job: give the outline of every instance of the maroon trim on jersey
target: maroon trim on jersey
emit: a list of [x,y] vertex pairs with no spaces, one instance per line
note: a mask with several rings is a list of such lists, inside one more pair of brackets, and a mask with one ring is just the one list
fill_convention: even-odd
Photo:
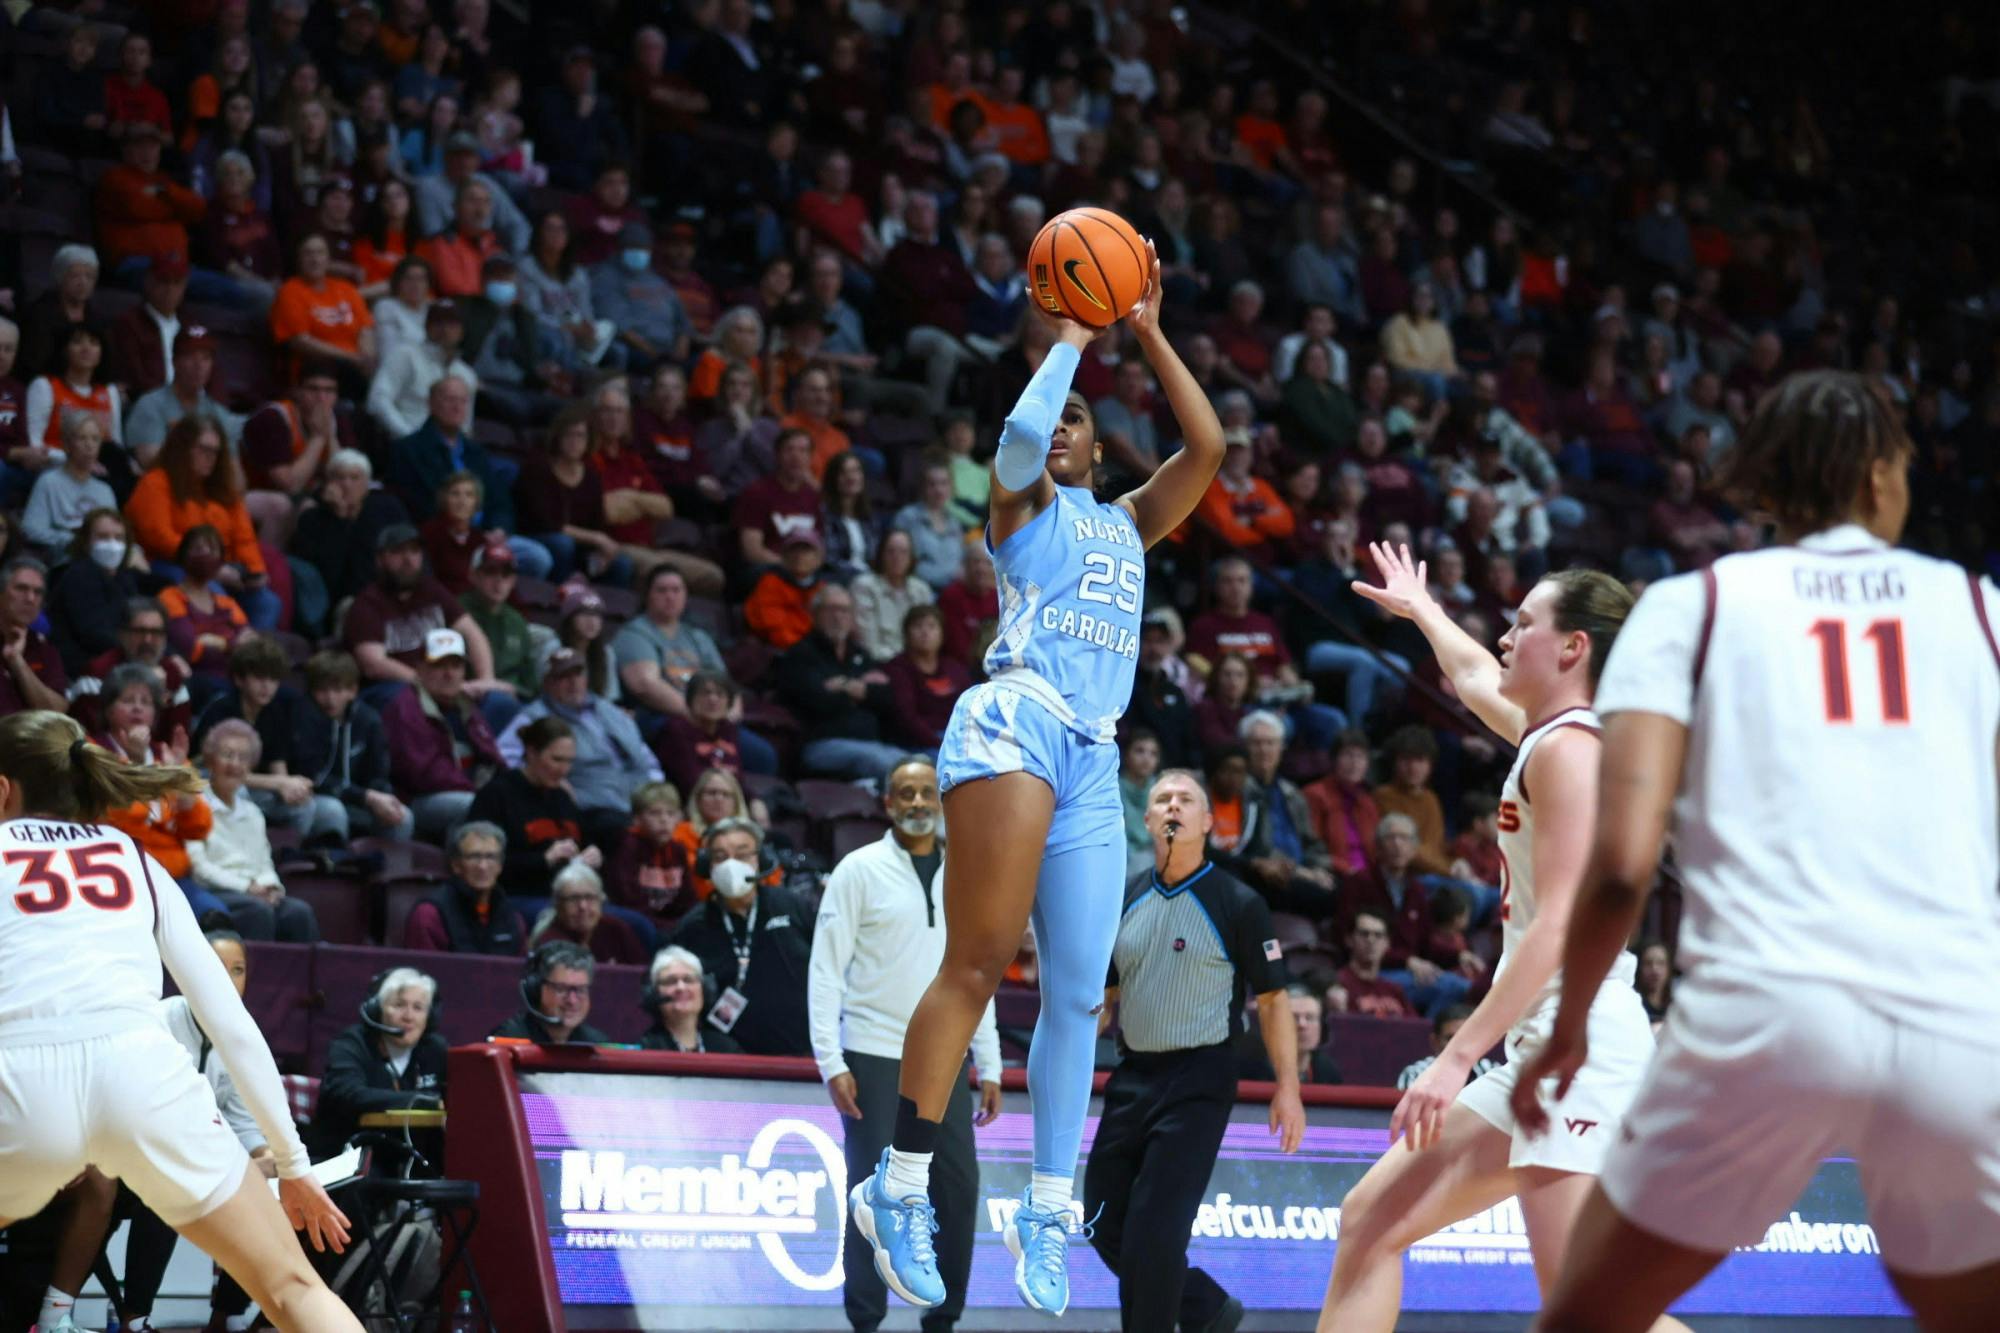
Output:
[[1714,624],[1719,594],[1719,586],[1713,567],[1701,570],[1704,589],[1705,603],[1693,665],[1693,686],[1698,690],[1702,682],[1707,654]]
[[1967,570],[1968,586],[1976,616],[1984,636],[1996,660],[1996,665],[2000,665],[2000,640],[1996,640],[1995,634],[1990,622],[1980,583],[1979,574]]
[[[1602,737],[1602,727],[1577,718],[1577,720],[1557,721],[1547,729],[1551,733],[1568,728],[1584,730],[1595,736]],[[1528,766],[1524,766],[1521,773],[1520,786],[1523,805],[1532,805],[1528,784]],[[1533,756],[1532,751],[1528,759],[1531,766]],[[1563,715],[1557,714],[1558,719]]]
[[157,891],[150,872],[150,856],[128,836],[128,842],[132,844],[142,871],[143,877],[151,900],[155,919],[154,932],[157,936],[162,924]]

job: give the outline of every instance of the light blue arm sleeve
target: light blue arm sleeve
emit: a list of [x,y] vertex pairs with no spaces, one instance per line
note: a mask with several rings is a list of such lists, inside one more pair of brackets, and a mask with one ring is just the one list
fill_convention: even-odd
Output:
[[1080,361],[1080,351],[1064,342],[1052,346],[1004,423],[995,460],[995,476],[1001,485],[1012,492],[1028,490],[1044,470],[1052,436]]

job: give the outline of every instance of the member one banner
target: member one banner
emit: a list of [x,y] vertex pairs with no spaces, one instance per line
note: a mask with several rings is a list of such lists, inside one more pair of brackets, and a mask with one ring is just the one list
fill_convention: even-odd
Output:
[[[815,1328],[839,1326],[847,1186],[840,1119],[817,1084],[524,1071],[519,1081],[565,1316],[571,1329]],[[1342,1198],[1388,1144],[1386,1112],[1312,1107],[1303,1145],[1292,1157],[1278,1153],[1261,1105],[1245,1104],[1230,1127],[1190,1237],[1189,1258],[1256,1311],[1274,1312],[1246,1327],[1311,1327],[1338,1240]],[[1901,1316],[1905,1312],[1886,1282],[1852,1162],[1831,1160],[1760,1245],[1737,1252],[1675,1310],[1688,1315],[1821,1319]],[[1492,1326],[1516,1328],[1538,1301],[1522,1212],[1510,1200],[1414,1245],[1405,1262],[1404,1309],[1443,1315],[1502,1316]],[[1000,1239],[1030,1172],[1031,1128],[1025,1096],[1010,1095],[1001,1119],[977,1133],[982,1183],[968,1308],[994,1312],[966,1322],[977,1327],[1030,1326],[1013,1288],[1013,1264]],[[1075,1326],[1116,1328],[1117,1284],[1085,1243],[1072,1247],[1072,1312],[1107,1311],[1105,1319]]]

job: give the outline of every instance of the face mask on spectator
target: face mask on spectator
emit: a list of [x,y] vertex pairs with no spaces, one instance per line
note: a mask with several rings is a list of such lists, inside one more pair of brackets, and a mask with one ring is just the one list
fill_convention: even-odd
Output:
[[727,900],[739,900],[755,890],[757,874],[755,867],[732,858],[717,865],[711,878],[717,893]]
[[116,571],[123,562],[125,557],[126,545],[123,541],[107,539],[93,542],[90,547],[90,555],[93,562],[108,573]]
[[651,250],[640,248],[632,248],[622,251],[622,260],[626,268],[630,271],[636,273],[645,271],[650,265],[651,261]]
[[517,295],[517,284],[512,281],[488,281],[484,287],[485,296],[497,306],[506,307],[514,303]]
[[221,557],[216,553],[204,551],[190,554],[185,565],[187,576],[197,583],[206,583],[212,580],[218,572],[222,563]]

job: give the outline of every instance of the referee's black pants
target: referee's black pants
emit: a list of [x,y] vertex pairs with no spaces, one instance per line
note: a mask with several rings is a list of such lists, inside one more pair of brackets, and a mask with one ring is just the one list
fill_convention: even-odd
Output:
[[1083,1177],[1085,1217],[1098,1215],[1091,1241],[1105,1265],[1119,1280],[1121,1327],[1128,1333],[1159,1333],[1179,1327],[1187,1333],[1204,1328],[1218,1315],[1228,1295],[1204,1270],[1187,1268],[1186,1250],[1236,1095],[1236,1068],[1232,1049],[1226,1045],[1163,1053],[1126,1052],[1104,1088],[1101,1118]]
[[[959,1078],[948,1102],[932,1167],[930,1195],[940,1227],[935,1242],[939,1270],[945,1286],[945,1301],[924,1313],[919,1326],[928,1333],[946,1333],[954,1327],[965,1305],[974,1244],[978,1179],[972,1124],[973,1100],[966,1079]],[[848,1052],[843,1055],[854,1078],[862,1120],[842,1119],[849,1186],[876,1171],[882,1151],[890,1145],[898,1107],[899,1060]],[[888,1292],[874,1264],[874,1251],[849,1218],[843,1254],[845,1311],[855,1333],[873,1333],[885,1317]]]

